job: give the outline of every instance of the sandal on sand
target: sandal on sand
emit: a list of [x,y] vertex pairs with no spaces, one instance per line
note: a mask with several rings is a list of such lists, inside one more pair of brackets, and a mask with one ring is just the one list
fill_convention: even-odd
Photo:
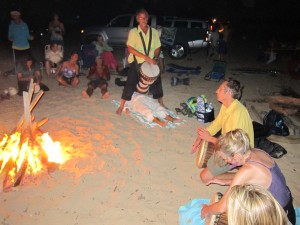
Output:
[[194,115],[191,110],[186,103],[180,103],[180,107],[181,106],[184,108],[181,110],[183,113],[183,115],[188,115],[188,117],[193,117]]
[[183,102],[184,103],[180,103],[181,108],[182,107],[181,111],[183,115],[188,115],[188,109],[189,109],[187,104]]
[[182,114],[182,112],[180,108],[175,108],[176,114],[178,115]]
[[184,108],[184,109],[189,107],[188,106],[187,104],[183,102],[184,103],[180,103],[180,106]]

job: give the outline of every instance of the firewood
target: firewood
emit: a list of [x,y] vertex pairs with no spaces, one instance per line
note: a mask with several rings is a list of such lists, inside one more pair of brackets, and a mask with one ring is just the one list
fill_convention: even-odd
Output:
[[270,108],[287,116],[287,115],[291,115],[295,114],[299,109],[300,111],[300,98],[289,97],[285,96],[269,96],[268,99]]
[[[1,192],[2,191],[6,192],[10,190],[12,186],[12,184],[10,180],[9,171],[10,171],[16,166],[15,163],[11,157],[6,163],[0,174],[0,183],[2,183],[2,185],[0,185],[0,188],[2,188]],[[3,163],[2,161],[1,165]]]
[[21,166],[18,171],[16,175],[16,178],[14,184],[13,182],[13,187],[14,187],[18,186],[21,182],[26,172],[27,167],[28,163],[27,159],[28,158],[24,159],[21,165]]
[[31,139],[32,140],[34,139],[32,131],[31,119],[30,106],[30,98],[32,97],[30,97],[28,92],[23,92],[23,96],[24,112],[24,117],[25,125],[25,129],[27,129]]
[[291,115],[293,115],[299,110],[295,108],[289,108],[282,106],[281,107],[278,103],[270,102],[269,103],[269,108],[274,110],[286,116]]
[[269,141],[282,143],[295,144],[299,144],[300,142],[300,135],[286,136],[271,135],[267,138]]
[[[43,91],[40,91],[34,98],[30,105],[30,111],[32,111],[35,106],[44,93]],[[23,123],[24,119],[24,113],[19,120],[17,124],[14,129],[13,129],[11,133],[13,133],[19,130],[21,127]]]

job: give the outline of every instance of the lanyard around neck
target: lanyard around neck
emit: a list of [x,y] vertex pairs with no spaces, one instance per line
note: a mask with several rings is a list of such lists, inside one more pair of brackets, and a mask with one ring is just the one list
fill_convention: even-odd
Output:
[[150,31],[150,35],[149,33],[150,37],[149,35],[148,49],[146,49],[146,45],[142,34],[140,30],[139,34],[141,38],[145,54],[148,56],[149,56],[150,49],[152,40],[152,30],[150,26],[149,25]]

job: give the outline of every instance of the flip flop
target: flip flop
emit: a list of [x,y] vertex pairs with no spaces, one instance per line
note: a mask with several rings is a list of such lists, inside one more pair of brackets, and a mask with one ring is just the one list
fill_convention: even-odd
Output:
[[188,105],[184,102],[179,104],[181,105],[179,106],[182,106],[184,108],[188,108]]
[[176,114],[178,115],[182,114],[182,110],[179,108],[175,108]]

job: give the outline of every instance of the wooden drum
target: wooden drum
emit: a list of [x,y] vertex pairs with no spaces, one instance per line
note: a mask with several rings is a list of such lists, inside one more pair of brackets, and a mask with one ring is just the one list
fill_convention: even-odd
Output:
[[[206,217],[205,221],[205,225],[228,225],[228,223],[227,214],[225,213],[218,215],[211,215],[207,217]],[[219,192],[218,192],[213,195],[212,195],[211,199],[211,203],[217,202],[222,198],[223,194]]]
[[214,145],[211,143],[207,141],[203,140],[202,139],[199,145],[198,151],[196,159],[196,166],[200,169],[206,167],[207,163],[207,162],[212,155],[213,155],[214,149]]
[[141,65],[140,70],[139,82],[137,85],[137,91],[142,94],[146,94],[148,92],[149,88],[150,85],[154,83],[159,75],[160,71],[159,66],[154,64],[151,64],[147,62],[145,62]]

